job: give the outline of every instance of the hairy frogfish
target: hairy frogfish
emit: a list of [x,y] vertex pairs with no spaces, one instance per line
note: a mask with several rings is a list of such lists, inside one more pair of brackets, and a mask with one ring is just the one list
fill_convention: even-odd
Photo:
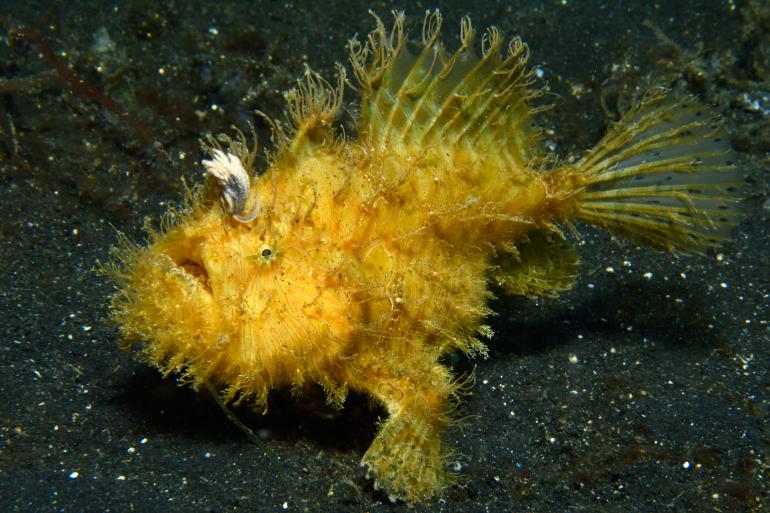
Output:
[[[125,242],[114,249],[112,272],[118,283],[111,307],[123,341],[136,349],[142,360],[194,387],[210,387],[222,401],[243,401],[265,411],[270,390],[287,387],[298,394],[308,386],[321,385],[328,403],[341,409],[349,390],[367,394],[387,413],[362,461],[374,483],[390,497],[412,503],[429,500],[451,481],[441,440],[463,382],[452,374],[441,357],[454,352],[485,355],[490,286],[500,293],[539,296],[569,289],[576,280],[578,257],[561,230],[579,220],[663,250],[698,254],[728,238],[737,219],[740,183],[724,128],[696,99],[661,90],[648,93],[583,156],[559,160],[547,154],[533,117],[539,109],[535,73],[527,66],[528,48],[518,37],[506,43],[495,27],[485,30],[476,51],[474,29],[467,18],[461,22],[459,49],[449,53],[438,39],[442,16],[433,10],[424,16],[421,46],[408,50],[403,14],[397,12],[390,30],[376,16],[376,28],[363,40],[349,41],[349,56],[354,78],[348,81],[340,65],[338,82],[329,82],[309,71],[287,95],[286,121],[272,121],[274,148],[262,173],[255,171],[256,148],[243,135],[211,137],[203,145],[212,158],[203,162],[208,180],[190,192],[186,205],[165,216],[161,229],[149,230],[146,245]],[[356,136],[346,136],[332,123],[343,105],[343,88],[348,84],[360,94]]]

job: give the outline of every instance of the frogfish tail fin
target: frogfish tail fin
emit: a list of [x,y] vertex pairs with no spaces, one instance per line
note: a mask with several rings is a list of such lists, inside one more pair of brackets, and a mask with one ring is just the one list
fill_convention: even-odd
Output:
[[738,222],[741,181],[734,166],[735,156],[723,127],[698,101],[690,97],[676,98],[666,91],[655,91],[644,98],[640,105],[626,113],[609,131],[598,144],[576,163],[556,170],[550,177],[554,196],[557,200],[559,215],[563,220],[576,219],[604,227],[614,232],[662,249],[684,253],[701,253],[707,248],[716,246],[729,237],[731,228]]

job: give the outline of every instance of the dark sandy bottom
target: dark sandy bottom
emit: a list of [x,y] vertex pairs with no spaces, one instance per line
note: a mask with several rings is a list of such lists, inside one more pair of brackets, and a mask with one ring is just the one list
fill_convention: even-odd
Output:
[[[0,173],[3,193],[0,220],[1,389],[4,393],[0,414],[0,511],[214,511],[405,511],[372,488],[358,462],[375,433],[378,414],[364,397],[352,396],[341,413],[323,411],[311,401],[302,408],[278,394],[267,417],[235,411],[262,439],[256,446],[229,422],[210,397],[177,386],[117,347],[116,329],[106,321],[112,285],[92,271],[122,231],[137,241],[145,217],[155,218],[182,196],[181,175],[191,184],[200,181],[198,136],[244,125],[255,107],[275,116],[283,106],[281,95],[307,63],[331,77],[334,60],[345,60],[345,39],[371,29],[368,7],[387,17],[391,4],[359,2],[318,2],[306,7],[286,2],[222,3],[129,1],[123,3],[7,2],[0,11]],[[485,0],[462,8],[459,2],[443,2],[446,40],[453,44],[460,15],[470,14],[479,28],[493,23],[527,41],[558,106],[541,117],[551,146],[561,156],[589,147],[634,94],[654,84],[677,85],[724,113],[747,185],[746,216],[730,243],[702,258],[677,258],[617,241],[600,232],[580,227],[579,246],[584,272],[574,291],[552,300],[498,299],[491,305],[500,315],[490,320],[496,332],[488,360],[453,360],[458,373],[476,372],[447,441],[457,452],[451,466],[459,481],[433,503],[413,510],[454,512],[699,511],[768,511],[768,416],[768,152],[770,148],[770,13],[761,2],[633,2],[564,1],[494,3]],[[413,28],[427,5],[407,7]],[[87,84],[74,85],[66,66]],[[256,123],[267,146],[266,126]],[[352,131],[350,112],[342,121]]]

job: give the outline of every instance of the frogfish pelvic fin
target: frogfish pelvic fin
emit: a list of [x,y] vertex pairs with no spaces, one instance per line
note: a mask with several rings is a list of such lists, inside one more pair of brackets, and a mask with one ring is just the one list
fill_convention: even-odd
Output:
[[243,400],[265,410],[270,389],[320,384],[331,404],[341,407],[349,390],[363,391],[384,407],[388,415],[362,459],[376,485],[395,500],[427,501],[450,482],[441,440],[461,383],[439,359],[450,351],[485,356],[487,348],[479,338],[492,336],[484,322],[491,283],[510,294],[546,295],[572,287],[579,260],[559,228],[580,220],[665,250],[696,254],[725,240],[737,218],[740,182],[731,160],[735,159],[719,122],[694,99],[660,91],[650,93],[582,157],[559,162],[545,156],[533,118],[538,95],[533,72],[527,68],[528,47],[517,38],[506,43],[496,28],[486,29],[477,54],[473,27],[468,19],[461,21],[460,48],[450,54],[439,41],[440,13],[426,13],[419,51],[408,50],[400,12],[389,31],[379,19],[366,39],[349,43],[350,62],[361,100],[357,137],[343,137],[332,124],[343,102],[344,71],[335,85],[309,72],[287,96],[287,122],[273,122],[275,149],[265,172],[255,175],[254,154],[244,137],[213,139],[206,145],[214,159],[205,163],[212,178],[191,193],[187,206],[167,216],[160,231],[151,231],[145,245],[122,244],[115,248],[112,272],[119,284],[111,308],[125,344],[135,347],[143,360],[197,388],[209,383],[227,400]]

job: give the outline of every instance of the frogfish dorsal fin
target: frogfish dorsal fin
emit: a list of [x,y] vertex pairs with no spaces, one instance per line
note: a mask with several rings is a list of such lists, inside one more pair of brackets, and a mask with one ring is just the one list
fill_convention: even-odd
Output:
[[344,68],[338,64],[336,84],[331,83],[307,67],[303,77],[297,80],[296,86],[283,93],[286,101],[285,119],[273,119],[260,111],[256,111],[272,128],[272,140],[276,147],[273,158],[289,157],[298,158],[310,153],[316,148],[329,142],[334,136],[333,122],[342,107],[344,87],[346,76]]
[[441,144],[470,150],[495,151],[521,165],[530,158],[538,132],[530,127],[534,110],[530,101],[539,94],[531,89],[534,79],[532,71],[527,69],[528,47],[517,37],[506,45],[499,31],[493,27],[486,30],[481,39],[481,56],[474,51],[475,34],[469,18],[462,18],[460,35],[461,46],[449,55],[439,40],[441,17],[439,11],[428,11],[424,17],[421,50],[415,54],[407,50],[404,33],[404,15],[396,12],[393,29],[389,32],[376,16],[377,26],[362,43],[353,38],[349,45],[351,63],[362,92],[361,118],[359,132],[374,149],[389,149],[409,154],[422,151],[428,147]]

